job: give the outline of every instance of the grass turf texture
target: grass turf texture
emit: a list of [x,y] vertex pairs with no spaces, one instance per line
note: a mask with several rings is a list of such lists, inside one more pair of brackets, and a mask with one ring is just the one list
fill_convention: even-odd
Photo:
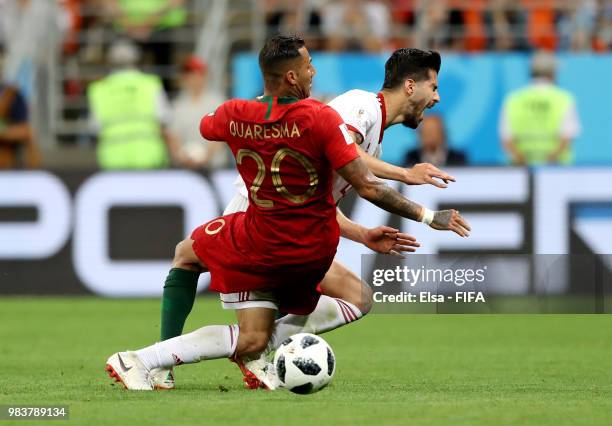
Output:
[[[563,425],[612,425],[612,315],[505,315],[372,315],[357,323],[325,335],[337,356],[337,373],[330,387],[314,395],[300,396],[284,391],[244,391],[238,369],[225,359],[176,368],[178,389],[164,392],[127,392],[121,386],[113,385],[103,370],[106,358],[113,352],[152,343],[159,335],[159,300],[108,300],[93,298],[39,299],[0,298],[0,404],[66,404],[70,406],[70,424],[159,425],[205,425],[338,424],[367,425],[405,424],[418,425],[502,425],[506,424]],[[186,329],[191,330],[205,324],[232,323],[233,313],[221,310],[215,299],[198,298]]]

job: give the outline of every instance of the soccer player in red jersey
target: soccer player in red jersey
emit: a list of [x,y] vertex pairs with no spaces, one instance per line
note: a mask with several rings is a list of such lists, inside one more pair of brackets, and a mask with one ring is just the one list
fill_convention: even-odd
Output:
[[206,326],[188,334],[160,342],[135,352],[122,352],[112,355],[107,362],[107,370],[129,389],[153,390],[150,373],[153,368],[167,367],[224,357],[242,358],[257,355],[265,350],[274,327],[277,309],[296,315],[309,315],[316,307],[320,294],[316,288],[333,260],[340,235],[331,191],[334,170],[353,186],[360,196],[388,211],[413,220],[424,221],[435,229],[450,230],[462,236],[468,236],[469,226],[455,210],[432,212],[405,198],[401,194],[373,176],[360,158],[341,118],[332,108],[308,98],[315,71],[303,40],[295,37],[275,36],[268,40],[259,56],[265,83],[264,96],[254,101],[229,100],[201,121],[201,133],[207,139],[227,142],[236,159],[238,170],[249,188],[250,205],[246,212],[239,212],[215,219],[197,228],[190,237],[178,244],[171,272],[176,279],[191,273],[196,276],[205,271],[211,271],[211,289],[233,297],[221,298],[226,308],[246,297],[252,303],[236,312],[239,324]]

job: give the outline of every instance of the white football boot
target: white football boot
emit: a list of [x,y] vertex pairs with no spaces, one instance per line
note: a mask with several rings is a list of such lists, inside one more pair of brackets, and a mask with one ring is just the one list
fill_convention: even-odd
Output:
[[273,363],[268,361],[266,356],[263,353],[259,358],[244,362],[244,366],[252,373],[256,376],[259,381],[265,385],[268,390],[276,390],[280,385],[280,380],[279,380]]
[[153,386],[149,377],[150,373],[137,356],[135,352],[127,351],[113,354],[107,361],[105,369],[108,373],[110,377],[123,384],[126,389],[133,390],[153,390]]
[[173,374],[173,370],[170,368],[153,368],[150,372],[150,378],[153,386],[155,390],[171,390],[175,388],[175,380]]

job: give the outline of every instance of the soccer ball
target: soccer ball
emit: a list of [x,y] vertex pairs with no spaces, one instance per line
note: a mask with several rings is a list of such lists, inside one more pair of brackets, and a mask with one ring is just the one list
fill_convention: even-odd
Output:
[[319,391],[330,383],[335,371],[335,357],[331,348],[323,338],[307,333],[298,333],[284,340],[276,351],[274,359],[274,366],[282,387],[298,394],[307,394]]

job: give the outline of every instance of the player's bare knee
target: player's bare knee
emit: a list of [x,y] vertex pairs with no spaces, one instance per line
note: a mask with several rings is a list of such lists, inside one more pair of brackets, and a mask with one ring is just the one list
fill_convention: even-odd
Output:
[[200,266],[198,265],[194,255],[192,246],[193,242],[191,239],[187,239],[178,243],[175,248],[175,252],[172,265],[173,268],[177,268],[189,270],[199,270]]
[[175,247],[173,262],[173,265],[182,263],[184,260],[185,240],[179,242]]

